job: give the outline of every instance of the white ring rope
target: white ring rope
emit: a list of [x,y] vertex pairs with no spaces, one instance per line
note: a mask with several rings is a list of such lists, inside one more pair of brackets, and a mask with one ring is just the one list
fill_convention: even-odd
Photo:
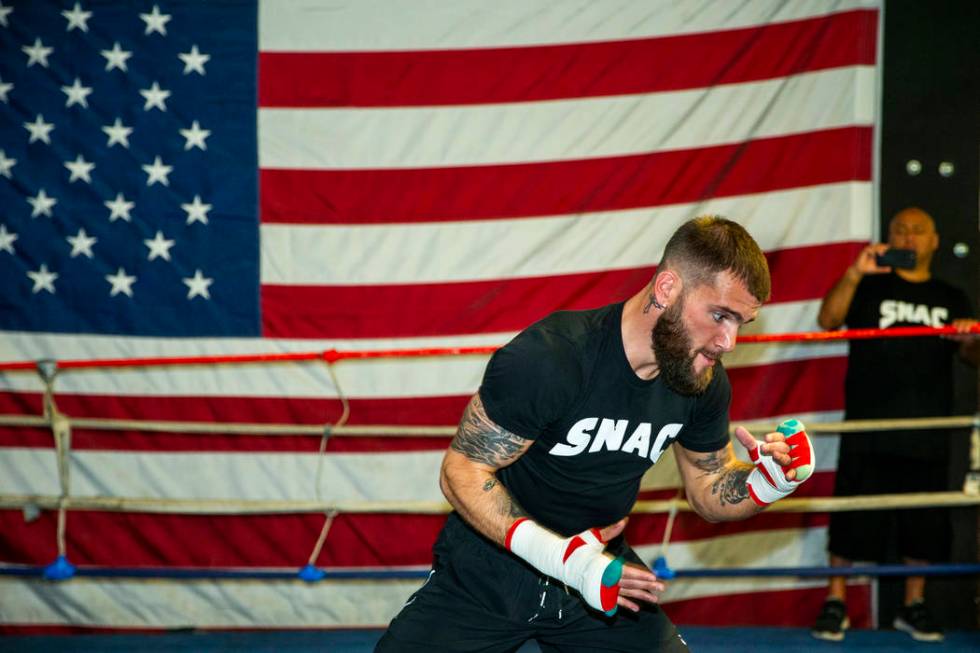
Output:
[[[229,434],[259,436],[323,436],[326,430],[330,436],[359,437],[452,437],[458,427],[445,425],[345,425],[350,406],[345,403],[345,415],[336,423],[324,425],[305,424],[227,423],[216,424],[212,422],[144,420],[101,418],[70,418],[72,428],[110,431],[123,430],[203,434]],[[810,423],[806,429],[809,434],[834,434],[857,433],[886,430],[909,430],[977,427],[980,417],[965,415],[950,417],[854,420]],[[50,420],[41,416],[10,414],[0,414],[0,426],[37,427],[50,427]],[[731,430],[738,424],[753,432],[769,432],[775,429],[775,423],[733,423]]]
[[[180,514],[244,514],[323,513],[327,515],[347,513],[370,514],[386,513],[395,514],[443,514],[451,511],[448,502],[433,501],[333,502],[289,500],[173,499],[147,498],[83,497],[69,497],[63,500],[56,495],[0,495],[0,509],[25,508],[56,509],[63,502],[65,509]],[[980,505],[980,496],[951,491],[947,492],[871,495],[844,497],[788,498],[771,505],[766,512],[832,512],[902,508],[955,507]],[[693,510],[686,500],[678,499],[637,501],[633,510],[634,514],[669,513],[673,510],[688,512]]]

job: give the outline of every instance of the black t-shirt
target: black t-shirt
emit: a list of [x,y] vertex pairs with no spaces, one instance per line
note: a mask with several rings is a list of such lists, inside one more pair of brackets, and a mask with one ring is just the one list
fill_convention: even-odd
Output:
[[608,525],[628,514],[635,502],[643,474],[675,439],[688,450],[703,452],[718,451],[730,442],[727,430],[731,388],[723,367],[716,363],[713,381],[700,397],[683,396],[670,389],[659,376],[649,381],[638,378],[627,361],[621,334],[622,302],[591,311],[556,312],[522,332],[491,357],[479,392],[488,416],[498,425],[523,438],[536,440],[526,453],[513,464],[496,472],[499,479],[531,517],[548,527],[568,536],[591,527]]
[[[952,361],[960,343],[930,335],[926,337],[851,340],[845,388],[845,411],[847,419],[856,419],[945,416],[952,411]],[[938,327],[950,324],[954,319],[971,317],[971,308],[964,291],[935,278],[924,282],[909,282],[892,273],[865,276],[858,285],[845,321],[848,328],[888,328],[918,326]],[[897,454],[912,457],[936,457],[946,449],[930,446],[944,441],[926,432],[905,431],[892,433],[846,436],[853,441],[848,447],[881,452],[887,447]]]

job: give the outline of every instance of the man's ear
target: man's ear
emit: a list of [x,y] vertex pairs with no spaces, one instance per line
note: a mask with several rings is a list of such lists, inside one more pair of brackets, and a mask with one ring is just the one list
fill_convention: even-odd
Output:
[[679,275],[674,270],[667,269],[658,272],[653,282],[653,288],[655,296],[658,302],[666,307],[669,306],[679,297],[682,290],[683,282]]

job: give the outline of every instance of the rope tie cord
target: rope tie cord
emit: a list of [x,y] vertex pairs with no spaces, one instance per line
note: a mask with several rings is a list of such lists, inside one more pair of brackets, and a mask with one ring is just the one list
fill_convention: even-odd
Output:
[[[318,452],[315,479],[315,497],[318,502],[322,501],[321,486],[323,463],[329,438],[334,428],[341,427],[347,422],[350,414],[350,408],[349,401],[344,393],[334,368],[334,360],[325,355],[324,359],[327,365],[327,370],[336,389],[342,404],[342,414],[335,424],[324,424]],[[325,514],[325,520],[306,566],[307,574],[316,577],[312,570],[315,566],[324,545],[331,526],[337,514],[337,510],[328,510]]]
[[58,410],[55,398],[54,387],[58,372],[57,362],[52,360],[42,360],[37,363],[37,371],[44,386],[43,399],[44,418],[52,432],[55,446],[60,494],[58,499],[56,539],[58,557],[63,558],[67,556],[66,537],[67,505],[70,494],[70,470],[69,457],[71,446],[71,424],[68,418]]

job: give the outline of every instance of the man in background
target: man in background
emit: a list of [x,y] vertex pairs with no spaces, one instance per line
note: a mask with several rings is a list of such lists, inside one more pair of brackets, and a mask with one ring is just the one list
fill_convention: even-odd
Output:
[[[832,331],[846,324],[849,329],[955,325],[963,333],[975,323],[967,296],[962,290],[931,276],[931,264],[940,241],[931,215],[914,206],[898,212],[890,222],[887,244],[871,244],[864,248],[823,300],[818,319],[821,328]],[[948,338],[928,337],[855,340],[850,343],[845,390],[845,419],[934,417],[951,415],[953,396],[952,362],[958,352],[976,365],[977,338],[964,334]],[[946,491],[950,434],[942,430],[905,430],[842,436],[835,486],[836,496]],[[830,566],[847,567],[854,560],[883,562],[893,527],[897,527],[898,552],[908,566],[946,561],[950,548],[949,514],[944,508],[831,513],[829,533]],[[925,577],[912,575],[906,579],[904,604],[893,624],[919,641],[942,641],[942,630],[924,603]],[[817,638],[840,642],[848,626],[845,577],[831,577],[828,596],[811,632]],[[877,257],[892,249],[912,250],[916,256],[909,267],[880,266]]]

